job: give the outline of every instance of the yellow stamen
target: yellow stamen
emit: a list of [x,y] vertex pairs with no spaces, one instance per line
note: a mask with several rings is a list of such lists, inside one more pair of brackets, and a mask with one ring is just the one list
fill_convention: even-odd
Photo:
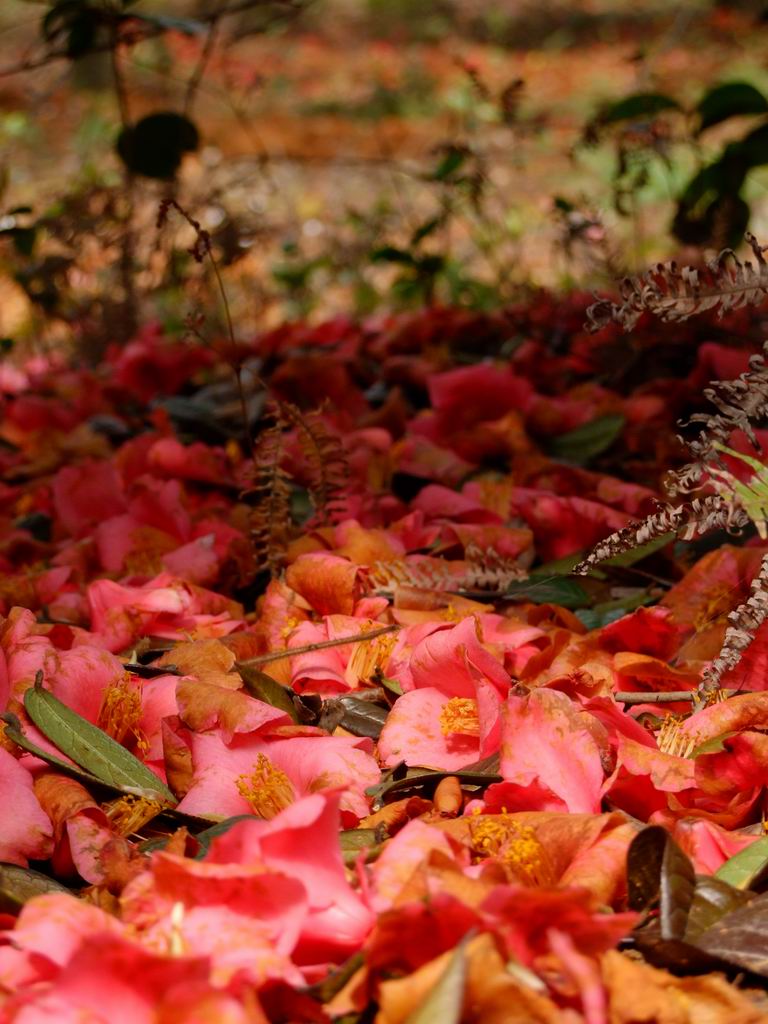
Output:
[[480,736],[480,728],[476,701],[472,699],[454,697],[449,700],[442,710],[440,716],[440,727],[443,734],[448,735],[456,733],[472,736]]
[[132,835],[140,830],[146,823],[154,818],[162,809],[163,805],[158,801],[145,797],[130,795],[125,795],[106,804],[103,808],[115,832],[122,836]]
[[553,869],[544,847],[531,827],[521,825],[505,815],[484,818],[472,826],[470,831],[473,849],[478,859],[492,857],[503,863],[523,884],[545,886],[555,884],[556,880]]
[[657,745],[660,751],[666,754],[685,758],[689,757],[697,745],[696,738],[688,734],[680,736],[680,731],[685,719],[676,715],[669,715],[663,721],[656,734]]
[[170,930],[168,938],[168,955],[178,957],[184,956],[186,952],[186,945],[182,930],[185,913],[185,906],[180,900],[173,904],[170,915]]
[[236,783],[239,793],[250,805],[256,815],[266,819],[274,817],[293,802],[296,797],[293,785],[284,771],[274,765],[266,755],[259,754],[251,775],[240,775]]
[[105,689],[96,725],[121,745],[127,739],[133,738],[140,752],[145,755],[149,748],[146,738],[138,726],[142,715],[141,692],[131,681],[127,674]]
[[[348,664],[348,671],[358,679],[368,681],[376,677],[379,673],[383,674],[397,640],[397,635],[393,633],[382,635],[372,640],[356,644]],[[380,624],[371,622],[371,628],[378,628]]]

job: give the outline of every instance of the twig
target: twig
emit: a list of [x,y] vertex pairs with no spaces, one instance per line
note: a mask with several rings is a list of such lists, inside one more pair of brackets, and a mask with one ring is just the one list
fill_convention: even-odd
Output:
[[279,651],[275,651],[238,662],[238,667],[247,667],[260,665],[306,653],[371,640],[377,637],[400,630],[400,625],[392,624],[368,632],[336,638],[331,640],[316,642],[292,648],[287,648]]
[[[0,68],[0,78],[6,77],[25,72],[33,71],[60,60],[72,60],[71,54],[64,48],[50,50],[38,57],[28,58],[17,63]],[[120,41],[121,45],[133,45],[165,34],[168,30],[166,25],[143,22],[139,28],[140,19],[120,16],[119,21],[130,23],[130,29],[122,34]],[[241,0],[227,7],[226,13],[228,16],[247,11],[255,7],[266,6],[267,0]],[[281,0],[275,16],[299,14],[307,0]],[[110,52],[114,46],[111,40],[91,47],[87,50],[88,55]],[[201,25],[210,25],[218,21],[222,16],[222,12],[218,11],[194,20]]]
[[222,18],[228,13],[228,4],[225,0],[223,7],[212,16],[199,58],[190,76],[186,87],[183,108],[184,115],[189,117],[199,87],[208,64],[213,54]]
[[[651,703],[662,703],[686,701],[696,702],[697,692],[693,690],[679,691],[653,692],[648,693],[636,692],[617,692],[613,695],[615,700],[629,705]],[[721,693],[726,697],[730,696],[737,691],[725,690]]]

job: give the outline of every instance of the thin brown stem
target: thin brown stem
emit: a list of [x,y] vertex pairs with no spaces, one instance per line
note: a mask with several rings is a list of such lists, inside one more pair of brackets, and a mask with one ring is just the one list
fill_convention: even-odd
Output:
[[271,652],[238,662],[239,667],[256,666],[302,654],[371,640],[383,635],[398,631],[401,627],[396,624],[379,627],[374,630],[358,634],[335,638],[331,640],[315,642],[300,646]]
[[228,4],[226,1],[222,8],[212,16],[200,55],[187,83],[183,107],[184,116],[189,116],[199,87],[203,78],[205,71],[214,51],[222,19],[228,12]]
[[[652,692],[648,693],[636,692],[614,692],[614,699],[618,702],[630,705],[652,703],[668,703],[686,701],[695,702],[697,698],[697,691],[684,690],[680,691]],[[724,696],[731,696],[735,691],[722,691]]]

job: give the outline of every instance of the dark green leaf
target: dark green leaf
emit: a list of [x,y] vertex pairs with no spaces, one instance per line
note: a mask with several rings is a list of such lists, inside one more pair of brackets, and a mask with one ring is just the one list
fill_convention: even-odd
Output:
[[[321,981],[307,987],[306,993],[316,999],[322,1004],[328,1003],[347,983],[353,976],[365,963],[365,955],[361,952],[356,952],[347,961]],[[339,1018],[333,1018],[338,1022]]]
[[768,164],[768,124],[763,124],[745,136],[740,142],[732,144],[727,151],[735,161],[741,161],[747,170]]
[[653,602],[655,598],[646,589],[639,589],[637,593],[612,601],[604,602],[597,604],[591,609],[579,609],[576,613],[577,618],[590,630],[601,628],[615,621],[638,608]]
[[741,890],[748,889],[763,875],[768,867],[768,837],[761,837],[727,860],[715,873],[715,877]]
[[370,256],[371,262],[386,262],[410,265],[414,265],[414,257],[408,251],[391,246],[383,246],[371,252]]
[[445,181],[453,176],[462,166],[470,155],[470,151],[464,147],[454,146],[449,148],[445,155],[431,176],[432,180],[439,181]]
[[513,584],[505,590],[504,597],[509,600],[527,601],[537,604],[549,603],[572,609],[587,606],[590,602],[588,594],[577,580],[565,577],[541,578],[537,575],[531,575],[528,580]]
[[7,863],[0,863],[0,913],[11,914],[17,914],[30,899],[44,894],[55,893],[73,895],[70,890],[46,875],[30,869]]
[[172,806],[177,803],[175,796],[150,769],[104,732],[72,710],[42,686],[42,673],[38,673],[35,684],[24,693],[24,706],[31,720],[55,746],[88,772],[107,783],[123,787],[130,787]]
[[348,695],[337,698],[343,709],[343,716],[340,723],[343,728],[354,735],[378,739],[386,721],[389,710],[371,701]]
[[768,101],[756,87],[746,82],[730,82],[712,88],[702,98],[696,108],[700,121],[698,131],[700,132],[733,116],[768,113]]
[[685,940],[695,944],[697,938],[725,915],[739,908],[755,898],[755,893],[746,893],[715,876],[698,876],[696,880],[695,892],[686,923]]
[[673,840],[667,835],[662,862],[660,882],[660,901],[659,905],[661,936],[666,939],[682,939],[685,934],[688,915],[693,901],[695,888],[695,873],[691,861]]
[[30,257],[32,255],[37,237],[37,228],[33,226],[24,228],[16,227],[9,229],[6,233],[11,237],[14,247],[19,254],[26,257]]
[[603,566],[631,567],[643,559],[660,550],[675,540],[676,535],[673,531],[655,538],[647,543],[618,554],[607,559],[600,564]]
[[408,768],[402,763],[387,772],[379,783],[366,789],[366,794],[372,797],[376,803],[384,802],[385,797],[389,797],[396,793],[411,791],[432,791],[439,781],[449,776],[455,776],[463,783],[483,787],[502,780],[499,771],[499,755],[496,754],[451,772],[424,768]]
[[244,814],[230,817],[211,826],[203,831],[196,834],[195,839],[199,843],[200,847],[194,859],[201,860],[208,854],[212,840],[227,833],[232,827],[242,821],[250,820],[251,821],[256,820],[255,816],[251,814]]
[[635,931],[633,937],[636,948],[648,962],[657,967],[666,968],[679,975],[699,974],[727,970],[729,965],[719,958],[704,952],[692,943],[677,939],[662,939],[657,925],[655,924]]
[[124,788],[104,782],[96,776],[71,763],[65,761],[46,751],[28,739],[22,731],[20,721],[16,715],[7,712],[0,715],[0,719],[5,723],[5,735],[14,743],[27,752],[39,758],[52,767],[64,774],[79,781],[85,785],[103,785],[117,792],[125,792]]
[[630,908],[641,911],[649,908],[658,902],[660,935],[662,939],[682,939],[685,933],[687,917],[694,897],[695,877],[693,866],[688,858],[661,826],[650,826],[638,834],[630,845],[627,856],[628,901]]
[[664,94],[647,92],[634,94],[603,109],[596,120],[601,124],[608,124],[626,120],[635,120],[652,118],[663,111],[679,109],[679,104],[672,98]]
[[583,465],[612,446],[621,434],[627,421],[622,414],[607,414],[552,439],[547,448],[548,454],[554,458],[559,459],[579,465]]
[[251,696],[288,714],[295,723],[299,723],[299,717],[292,692],[265,673],[253,666],[249,666],[238,662],[236,668],[243,681],[244,687]]
[[443,223],[443,218],[439,216],[430,219],[418,226],[414,231],[411,237],[411,245],[416,246],[440,227]]
[[627,852],[627,901],[630,909],[641,912],[646,910],[657,902],[660,894],[660,880],[664,851],[668,835],[664,829],[659,826],[644,828],[632,841]]
[[168,180],[175,177],[184,155],[197,149],[199,144],[199,132],[190,119],[170,110],[147,115],[134,125],[126,126],[119,135],[116,146],[119,155],[130,172],[155,179]]
[[768,893],[756,897],[744,906],[724,916],[714,925],[697,938],[696,947],[707,953],[726,961],[731,964],[764,976],[768,976],[768,943],[765,938],[768,933]]
[[381,847],[382,837],[376,829],[352,829],[340,832],[339,837],[343,860],[347,866],[353,866],[361,852],[371,852]]

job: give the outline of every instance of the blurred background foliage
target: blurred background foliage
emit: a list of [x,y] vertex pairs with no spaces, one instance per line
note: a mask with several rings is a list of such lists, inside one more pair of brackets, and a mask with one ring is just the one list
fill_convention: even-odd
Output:
[[326,318],[443,303],[491,309],[540,286],[596,288],[655,259],[694,259],[740,240],[746,229],[768,239],[768,13],[763,2],[576,0],[172,0],[5,0],[0,6],[0,336],[14,341],[74,338],[93,359],[111,342],[125,340],[149,317],[178,332],[196,307],[216,317],[210,265],[189,253],[195,235],[181,217],[157,229],[158,204],[173,197],[209,232],[239,332],[245,336],[288,317]]

